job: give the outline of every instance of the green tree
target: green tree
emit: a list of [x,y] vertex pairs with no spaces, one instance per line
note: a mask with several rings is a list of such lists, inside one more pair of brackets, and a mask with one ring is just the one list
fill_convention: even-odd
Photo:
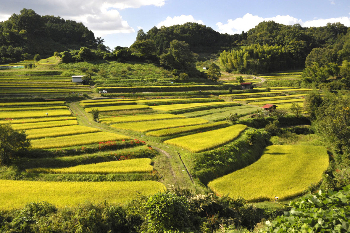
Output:
[[180,71],[183,71],[187,73],[195,70],[195,64],[196,60],[194,55],[191,51],[188,44],[187,43],[183,41],[173,40],[170,44],[170,48],[169,48],[167,53],[161,55],[160,58],[160,63],[165,66],[170,68],[172,70],[176,69]]
[[292,107],[291,105],[290,109],[298,118],[301,114],[302,112],[302,107],[297,103],[292,103]]
[[208,79],[216,82],[219,78],[220,77],[221,77],[220,67],[214,63],[212,63],[209,65],[208,72]]
[[34,61],[38,62],[39,60],[40,62],[41,56],[40,58],[40,54],[35,54],[34,59]]
[[96,108],[95,108],[91,110],[91,115],[92,113],[93,119],[94,121],[98,122],[99,116],[99,110]]
[[304,110],[308,113],[310,118],[313,119],[317,118],[316,117],[316,112],[319,106],[320,108],[321,104],[322,106],[323,100],[319,92],[315,90],[311,92],[310,93],[310,94],[305,97],[304,104]]
[[0,164],[3,165],[8,165],[22,153],[26,151],[30,146],[30,142],[27,138],[25,132],[23,131],[20,132],[13,129],[12,128],[9,124],[0,124]]
[[148,199],[145,205],[145,208],[147,212],[148,228],[148,232],[155,232],[178,231],[182,231],[187,232],[186,230],[190,225],[190,211],[188,202],[185,196],[178,196],[174,194],[170,193],[160,193],[152,196]]

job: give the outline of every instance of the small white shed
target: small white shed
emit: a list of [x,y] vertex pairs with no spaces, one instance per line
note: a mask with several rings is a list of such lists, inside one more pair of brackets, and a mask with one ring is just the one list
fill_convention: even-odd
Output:
[[85,76],[72,76],[72,82],[77,83],[81,83],[83,81],[83,77]]

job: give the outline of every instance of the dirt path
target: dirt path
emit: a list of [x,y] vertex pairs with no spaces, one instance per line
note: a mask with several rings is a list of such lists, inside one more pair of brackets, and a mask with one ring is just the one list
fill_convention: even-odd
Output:
[[[93,127],[103,131],[116,132],[114,129],[109,127],[108,125],[102,124],[92,121],[91,117],[83,110],[79,104],[79,102],[73,102],[68,104],[74,116],[76,116],[80,124],[83,125],[90,127]],[[153,146],[152,143],[147,142],[147,144],[149,144],[156,150],[167,157],[167,160],[169,161],[169,165],[172,158],[172,157],[169,153],[162,149]],[[177,178],[175,171],[174,171],[172,166],[171,166],[167,169],[169,169],[173,179],[176,180]],[[130,135],[125,134],[129,137]]]

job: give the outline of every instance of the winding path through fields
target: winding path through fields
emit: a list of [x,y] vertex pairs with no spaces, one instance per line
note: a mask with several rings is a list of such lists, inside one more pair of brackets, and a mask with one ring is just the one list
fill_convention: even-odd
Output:
[[[105,131],[119,133],[117,129],[112,128],[105,124],[101,124],[94,121],[93,121],[91,116],[87,113],[84,110],[79,104],[79,102],[70,102],[72,103],[68,103],[68,105],[73,115],[77,117],[79,124],[87,126],[96,128],[100,130]],[[185,165],[181,162],[183,166],[182,168],[177,166],[175,167],[178,167],[179,171],[175,172],[174,168],[171,164],[171,160],[173,160],[176,155],[172,155],[163,149],[158,146],[153,145],[154,143],[147,141],[145,142],[150,145],[156,150],[160,153],[164,155],[166,159],[167,169],[169,173],[170,173],[172,177],[168,177],[169,182],[166,182],[170,184],[180,183],[182,182],[180,177],[176,174],[181,174],[184,166],[186,169]],[[121,133],[124,134],[128,136],[135,137],[134,135],[128,135],[127,133],[123,132]],[[186,179],[191,179],[191,177],[187,175]]]

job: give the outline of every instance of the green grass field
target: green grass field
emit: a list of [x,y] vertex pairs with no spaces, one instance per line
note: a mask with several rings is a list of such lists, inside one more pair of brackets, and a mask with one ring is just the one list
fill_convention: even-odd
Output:
[[164,192],[166,189],[162,183],[154,181],[134,181],[130,182],[126,181],[120,182],[50,182],[28,181],[0,180],[0,191],[1,195],[0,202],[0,210],[8,210],[16,208],[21,208],[28,203],[46,201],[60,208],[68,206],[72,207],[86,202],[99,203],[106,201],[112,203],[124,204],[142,195],[148,196],[160,192]]
[[258,161],[247,167],[212,181],[208,185],[216,194],[222,196],[227,195],[232,198],[236,198],[241,197],[249,201],[266,200],[273,200],[276,195],[282,200],[300,195],[309,187],[320,182],[323,173],[327,168],[329,164],[328,154],[326,148],[317,146],[285,145],[274,145],[266,148],[264,154]]
[[61,126],[76,125],[78,124],[77,120],[65,120],[61,121],[52,121],[38,122],[28,123],[16,124],[12,125],[12,128],[16,130],[24,130],[31,129],[46,128],[57,127]]

